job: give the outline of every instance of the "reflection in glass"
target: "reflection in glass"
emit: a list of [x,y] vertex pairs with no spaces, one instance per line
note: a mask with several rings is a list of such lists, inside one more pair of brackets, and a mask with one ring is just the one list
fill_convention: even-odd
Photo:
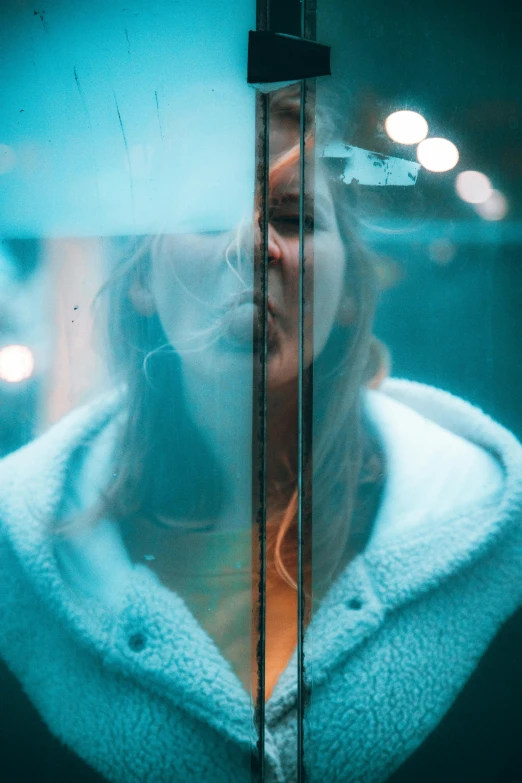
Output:
[[[475,66],[494,39],[500,52],[508,30],[499,19],[492,27],[480,13],[466,38],[466,57],[455,68],[454,45],[472,12],[466,3],[456,10],[460,21],[445,27],[435,16],[404,2],[391,8],[380,2],[359,14],[351,7],[326,0],[317,6],[318,40],[331,42],[336,64],[331,81],[316,82],[316,153],[356,149],[423,163],[415,186],[409,188],[345,175],[339,154],[323,161],[332,174],[333,202],[344,245],[344,274],[330,338],[313,363],[311,506],[313,612],[305,640],[306,679],[310,695],[305,717],[305,766],[310,780],[371,781],[436,780],[450,774],[493,780],[521,767],[515,740],[487,747],[479,740],[495,729],[504,737],[521,724],[511,694],[500,695],[494,720],[475,708],[496,688],[492,680],[476,682],[481,670],[511,667],[521,645],[509,634],[520,627],[520,592],[510,580],[521,571],[515,547],[493,544],[493,529],[518,538],[520,500],[514,513],[503,513],[507,449],[515,448],[517,485],[521,474],[520,448],[512,436],[469,404],[439,389],[446,389],[519,425],[520,363],[506,357],[517,355],[520,289],[520,229],[516,216],[520,201],[520,178],[507,163],[507,141],[520,150],[520,134],[508,120],[521,112],[505,67],[477,81]],[[509,207],[496,225],[487,225],[481,204],[466,203],[456,194],[455,179],[465,168],[483,172],[495,186],[510,188]],[[404,138],[387,132],[387,118],[397,109],[414,110],[427,120],[431,137]],[[492,98],[501,94],[505,103],[502,124]],[[511,60],[519,59],[515,34],[509,37]],[[499,574],[506,555],[511,576]],[[288,714],[285,724],[295,730],[296,716]],[[319,285],[319,270],[314,263],[314,288]],[[422,154],[431,149],[438,154],[430,160]]]
[[[246,32],[256,24],[253,3],[148,4],[132,0],[125,8],[48,3],[44,12],[20,2],[6,12],[2,51],[6,52],[0,164],[3,241],[0,257],[0,451],[15,451],[0,463],[1,662],[3,755],[14,763],[7,779],[35,780],[60,768],[69,780],[90,773],[98,780],[240,783],[260,780],[258,690],[264,666],[264,769],[269,783],[296,781],[301,725],[304,729],[304,765],[309,783],[392,780],[409,761],[443,780],[447,757],[482,770],[487,743],[474,742],[471,754],[454,726],[430,756],[430,739],[449,714],[496,718],[510,712],[469,709],[465,686],[520,601],[519,532],[521,456],[513,437],[477,409],[431,386],[388,378],[394,372],[455,391],[520,426],[516,320],[520,315],[518,199],[498,155],[487,161],[470,141],[478,117],[503,114],[482,107],[456,132],[457,115],[429,105],[422,68],[416,99],[392,86],[398,29],[336,0],[319,3],[319,40],[336,44],[334,77],[257,96],[246,83]],[[395,108],[415,106],[435,134],[456,139],[462,160],[449,171],[420,169],[403,137],[386,135],[386,119]],[[454,184],[464,163],[497,187],[482,201],[458,199]],[[259,526],[266,509],[265,658],[259,667]],[[304,700],[300,701],[298,608],[304,609]],[[298,4],[293,15],[274,15],[274,26],[298,32]],[[519,652],[516,648],[509,691],[516,693]],[[36,728],[13,735],[18,715]],[[504,655],[489,670],[504,676]],[[403,21],[421,18],[409,3]],[[429,47],[422,35],[416,63]]]

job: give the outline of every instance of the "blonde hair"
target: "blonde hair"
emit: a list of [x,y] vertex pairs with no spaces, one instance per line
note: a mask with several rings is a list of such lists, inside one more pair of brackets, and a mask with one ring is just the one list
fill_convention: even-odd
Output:
[[[145,238],[128,259],[122,262],[104,291],[108,304],[108,333],[115,368],[126,385],[128,412],[119,445],[119,470],[105,497],[104,512],[118,519],[214,519],[223,501],[223,475],[192,419],[184,398],[179,358],[169,345],[157,315],[144,317],[133,306],[128,295],[136,281],[145,286],[152,254],[158,243],[152,238]],[[353,316],[348,323],[336,324],[322,352],[306,372],[313,389],[314,414],[313,465],[306,465],[307,487],[311,494],[311,513],[305,521],[306,562],[316,570],[329,583],[357,549],[362,547],[377,506],[383,475],[383,464],[377,439],[364,415],[361,396],[364,385],[375,375],[375,340],[371,333],[377,290],[377,281],[372,257],[356,239],[355,219],[348,208],[343,184],[332,180],[333,202],[346,256],[344,296],[350,300]],[[281,578],[296,589],[298,495],[295,475],[290,461],[285,455],[288,477],[285,487],[276,488],[274,513],[267,521],[267,552]],[[291,124],[298,122],[299,108],[295,89],[291,88],[273,97],[271,115]],[[270,179],[282,176],[300,153],[294,146],[271,163]],[[176,470],[172,472],[173,442],[189,450]],[[194,475],[202,475],[197,496],[187,496],[186,491]],[[314,139],[310,134],[306,140],[307,149],[313,149]],[[313,540],[311,533],[312,517],[314,521]]]

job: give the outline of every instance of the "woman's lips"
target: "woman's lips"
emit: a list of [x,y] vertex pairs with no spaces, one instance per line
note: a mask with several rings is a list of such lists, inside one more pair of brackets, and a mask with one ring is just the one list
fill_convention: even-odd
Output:
[[[226,306],[226,309],[231,309],[246,304],[251,304],[257,306],[261,311],[263,308],[264,300],[261,292],[248,291],[242,292],[229,300]],[[269,314],[276,315],[276,308],[270,295],[267,296],[267,308]]]
[[[230,301],[225,313],[223,321],[226,337],[238,348],[251,349],[255,350],[260,347],[263,335],[262,324],[263,298],[260,294],[249,291],[238,295]],[[273,303],[269,298],[267,305],[267,343],[269,350],[274,346],[277,338],[277,328],[275,322],[275,309]]]

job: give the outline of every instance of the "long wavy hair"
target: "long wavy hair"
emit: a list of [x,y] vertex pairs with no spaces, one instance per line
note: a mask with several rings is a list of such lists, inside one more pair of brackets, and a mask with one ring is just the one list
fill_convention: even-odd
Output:
[[[120,520],[150,520],[183,528],[217,518],[224,504],[223,472],[194,420],[184,395],[180,357],[172,350],[157,314],[140,314],[132,304],[130,293],[134,286],[146,286],[154,253],[160,252],[161,241],[151,236],[136,242],[129,255],[122,260],[100,295],[106,303],[108,337],[113,367],[125,389],[127,414],[121,431],[115,476],[105,495],[102,513]],[[332,178],[331,185],[335,214],[344,246],[346,262],[341,307],[351,316],[337,321],[320,355],[307,372],[313,372],[313,478],[312,507],[313,533],[306,538],[306,562],[311,564],[321,583],[330,584],[350,558],[364,547],[377,506],[383,475],[383,464],[377,439],[364,415],[361,390],[379,370],[380,351],[371,331],[378,288],[372,255],[358,242],[355,217],[347,203],[346,186]],[[274,489],[280,500],[267,524],[267,549],[270,562],[283,580],[296,588],[297,560],[297,480],[291,459],[286,459],[288,480]],[[291,87],[272,96],[271,117],[298,130],[300,109],[298,92]],[[297,151],[293,147],[271,163],[272,174],[290,164]],[[314,145],[314,135],[305,140],[308,148]],[[198,492],[192,490],[197,476]]]

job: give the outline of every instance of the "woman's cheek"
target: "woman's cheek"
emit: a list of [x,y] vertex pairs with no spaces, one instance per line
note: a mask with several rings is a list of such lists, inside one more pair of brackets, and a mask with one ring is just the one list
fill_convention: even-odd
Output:
[[174,344],[176,335],[179,331],[180,304],[176,289],[175,280],[175,276],[173,272],[172,265],[168,265],[161,259],[155,261],[152,271],[151,279],[152,291],[155,301],[158,315],[165,333],[170,342]]
[[316,356],[322,351],[332,330],[338,310],[343,290],[344,270],[344,248],[341,242],[333,237],[317,237],[314,249],[314,311],[313,315],[314,325],[314,352]]
[[151,278],[152,290],[162,327],[171,345],[181,353],[187,349],[192,353],[204,348],[207,341],[208,331],[215,323],[219,302],[223,297],[217,277],[215,259],[211,256],[194,252],[194,248],[186,248],[180,247],[174,259],[172,254],[158,257],[154,263]]

